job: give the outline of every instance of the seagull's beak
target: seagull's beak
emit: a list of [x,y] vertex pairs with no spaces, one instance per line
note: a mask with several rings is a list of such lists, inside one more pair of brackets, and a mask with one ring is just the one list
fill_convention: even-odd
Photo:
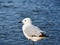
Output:
[[20,23],[22,23],[22,21],[17,22]]

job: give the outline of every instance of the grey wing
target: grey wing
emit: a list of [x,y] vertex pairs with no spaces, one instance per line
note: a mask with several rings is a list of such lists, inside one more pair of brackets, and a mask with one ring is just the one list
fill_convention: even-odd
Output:
[[38,36],[42,34],[39,32],[44,32],[42,31],[37,27],[33,25],[31,26],[26,27],[24,32],[29,36]]

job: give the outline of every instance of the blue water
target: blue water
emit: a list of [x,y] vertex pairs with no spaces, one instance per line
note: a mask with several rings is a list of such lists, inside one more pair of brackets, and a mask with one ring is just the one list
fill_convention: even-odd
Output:
[[30,45],[33,43],[31,41],[27,40],[23,34],[22,30],[21,27],[22,29],[22,24],[21,23],[19,24],[18,22],[26,17],[30,17],[32,20],[34,25],[35,25],[42,29],[42,30],[48,32],[45,34],[49,35],[49,37],[40,41],[36,42],[35,45],[60,45],[60,0],[0,0],[0,45]]

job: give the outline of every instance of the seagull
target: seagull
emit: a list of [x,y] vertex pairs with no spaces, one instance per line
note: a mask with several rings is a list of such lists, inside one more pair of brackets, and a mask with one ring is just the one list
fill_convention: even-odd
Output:
[[34,45],[34,42],[38,41],[44,38],[49,37],[43,32],[45,31],[43,31],[38,27],[32,24],[32,22],[31,18],[25,18],[21,21],[19,21],[19,23],[23,23],[22,29],[23,33],[27,39],[32,41],[33,43],[32,44]]

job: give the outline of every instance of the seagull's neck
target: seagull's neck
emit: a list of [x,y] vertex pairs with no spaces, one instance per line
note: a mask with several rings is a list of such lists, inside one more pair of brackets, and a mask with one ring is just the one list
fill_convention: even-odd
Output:
[[28,26],[33,24],[30,23],[28,24],[24,24],[24,26]]

